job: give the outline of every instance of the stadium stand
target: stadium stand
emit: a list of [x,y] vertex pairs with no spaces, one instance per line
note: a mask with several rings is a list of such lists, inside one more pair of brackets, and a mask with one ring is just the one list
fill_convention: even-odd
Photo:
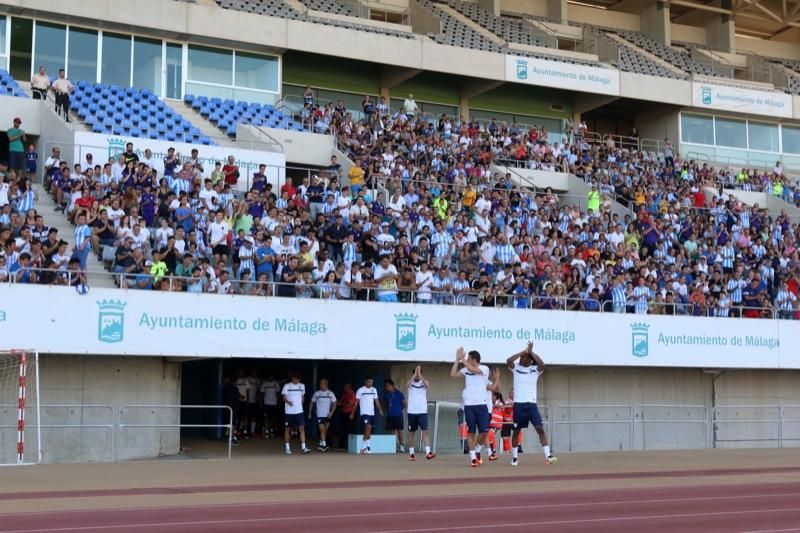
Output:
[[[302,20],[313,23],[349,29],[357,31],[386,35],[400,38],[413,39],[417,37],[412,33],[390,29],[383,27],[363,24],[318,16],[313,16],[301,13],[291,8],[281,0],[216,0],[217,4],[223,8],[275,17]],[[314,4],[325,8],[326,2],[320,1]]]
[[478,24],[510,43],[516,43],[533,46],[549,47],[553,44],[539,37],[539,33],[530,26],[526,26],[520,19],[504,16],[497,17],[482,8],[478,4],[463,2],[456,0],[449,0],[448,5]]
[[124,88],[115,85],[95,84],[79,81],[76,86],[74,96],[71,101],[71,108],[94,132],[171,141],[176,142],[191,142],[206,145],[214,144],[210,138],[201,134],[200,130],[147,89]]
[[[275,192],[260,178],[247,185],[199,179],[190,166],[176,169],[170,176],[155,176],[147,168],[115,164],[108,178],[85,175],[65,181],[66,162],[51,175],[51,187],[72,219],[85,208],[90,226],[101,232],[105,215],[113,214],[111,235],[94,251],[106,258],[119,283],[127,288],[345,299],[385,299],[390,292],[400,300],[443,304],[664,314],[795,318],[797,302],[786,295],[798,289],[798,262],[789,215],[770,217],[764,209],[744,204],[731,195],[717,193],[722,187],[765,191],[792,203],[800,201],[800,191],[780,169],[734,171],[590,141],[583,132],[569,129],[562,143],[548,143],[545,131],[497,123],[461,122],[453,118],[406,117],[403,112],[379,117],[386,126],[381,136],[362,136],[374,116],[358,124],[329,109],[329,122],[357,166],[348,173],[349,187],[337,166],[296,184],[289,180]],[[515,185],[511,175],[501,175],[498,164],[572,173],[594,185],[597,195],[588,199],[560,198],[556,193]],[[397,291],[374,284],[374,271],[385,254],[400,275]],[[228,250],[210,241],[216,216],[233,228]],[[11,244],[9,257],[17,259],[35,240],[26,233]],[[9,206],[19,211],[24,195],[19,188],[11,194]],[[62,269],[36,249],[37,265]],[[608,209],[614,201],[629,209],[623,218]],[[292,267],[299,275],[288,285],[279,283]],[[51,275],[38,282],[66,283],[67,277]],[[16,214],[0,220],[13,227],[20,224]],[[294,268],[286,262],[292,255],[299,259]],[[20,270],[12,265],[5,277]]]
[[25,98],[29,96],[19,86],[17,82],[7,70],[0,69],[0,95],[14,96]]
[[262,105],[258,103],[238,102],[229,99],[225,100],[217,98],[198,97],[188,94],[184,98],[184,102],[190,105],[213,124],[227,135],[235,138],[237,124],[252,124],[256,126],[304,131],[303,125],[288,117],[271,105]]
[[629,42],[633,45],[646,51],[675,66],[684,72],[707,76],[716,76],[715,71],[706,65],[693,61],[691,57],[687,52],[676,50],[676,49],[657,42],[640,33],[628,31],[616,31],[618,35]]
[[353,17],[359,16],[348,6],[340,1],[330,0],[301,0],[302,2],[308,9],[317,11]]
[[437,3],[430,0],[412,0],[439,18],[441,25],[441,31],[438,33],[432,33],[428,35],[431,39],[440,44],[493,52],[500,52],[502,47],[476,31],[466,26],[442,9]]

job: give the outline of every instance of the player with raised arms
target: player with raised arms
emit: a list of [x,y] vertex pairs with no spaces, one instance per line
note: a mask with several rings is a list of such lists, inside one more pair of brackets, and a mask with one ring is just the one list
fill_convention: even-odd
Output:
[[451,368],[451,377],[465,379],[465,385],[463,394],[465,421],[467,428],[470,459],[470,467],[476,467],[482,465],[481,452],[489,430],[490,420],[490,402],[490,394],[487,399],[487,391],[499,389],[500,375],[497,369],[491,374],[492,381],[490,381],[490,370],[488,366],[480,364],[481,357],[479,352],[472,350],[467,354],[463,347],[459,347],[456,353],[456,359]]
[[415,368],[412,375],[406,383],[408,403],[407,404],[409,459],[415,462],[415,435],[417,430],[421,431],[422,439],[426,455],[426,459],[430,460],[436,457],[436,454],[431,451],[430,440],[428,428],[428,419],[427,392],[430,388],[430,383],[421,375],[421,368],[418,364]]
[[541,357],[533,351],[533,343],[529,341],[525,350],[511,356],[507,360],[507,365],[513,376],[514,397],[513,412],[512,455],[511,466],[518,466],[518,448],[520,431],[532,424],[539,437],[547,464],[553,464],[557,462],[557,457],[553,456],[543,426],[542,418],[537,405],[537,383],[539,378],[544,371],[545,365]]

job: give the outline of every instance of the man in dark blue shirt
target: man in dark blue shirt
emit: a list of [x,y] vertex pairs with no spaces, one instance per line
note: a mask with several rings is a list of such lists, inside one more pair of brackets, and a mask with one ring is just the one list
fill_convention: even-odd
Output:
[[393,380],[387,379],[384,383],[384,388],[383,401],[385,406],[386,416],[386,429],[396,433],[399,450],[403,454],[405,451],[403,436],[404,429],[403,416],[403,411],[406,406],[406,400],[404,394],[395,387]]

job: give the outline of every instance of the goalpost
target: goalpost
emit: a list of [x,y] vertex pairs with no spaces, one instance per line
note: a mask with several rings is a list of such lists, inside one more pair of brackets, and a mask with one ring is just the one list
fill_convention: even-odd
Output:
[[41,418],[39,396],[39,359],[37,351],[28,349],[14,349],[10,350],[0,350],[0,466],[39,464],[42,459]]

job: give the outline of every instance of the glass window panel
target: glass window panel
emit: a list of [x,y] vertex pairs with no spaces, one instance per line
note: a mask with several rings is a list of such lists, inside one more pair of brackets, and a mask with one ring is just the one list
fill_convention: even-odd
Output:
[[195,46],[189,46],[188,53],[188,72],[187,78],[194,81],[199,81],[227,85],[232,85],[233,81],[233,52],[219,49]]
[[48,74],[52,77],[56,77],[58,70],[64,67],[66,39],[66,27],[47,23],[37,22],[35,30],[36,34],[35,39],[34,62],[36,70],[40,66],[44,66]]
[[750,121],[748,124],[749,148],[753,150],[760,150],[774,152],[779,152],[779,129],[777,124],[770,124]]
[[800,154],[800,128],[785,126],[781,126],[782,134],[782,144],[783,142],[782,151],[785,153],[789,153]]
[[134,38],[133,81],[133,86],[140,89],[146,88],[161,96],[162,64],[162,41],[139,38]]
[[67,74],[73,83],[82,80],[93,82],[97,82],[97,57],[98,35],[96,31],[70,27],[69,32],[69,41],[68,64]]
[[701,144],[714,145],[713,122],[713,118],[711,117],[686,114],[681,114],[681,129],[683,142]]
[[102,48],[101,81],[106,84],[126,87],[130,86],[131,37],[117,34],[104,33],[102,40]]
[[716,145],[738,148],[747,148],[747,131],[745,121],[719,118],[715,118],[716,138]]
[[7,19],[3,15],[0,19],[0,55],[6,54],[6,29]]
[[240,87],[272,91],[278,92],[278,60],[274,57],[257,55],[245,52],[237,52],[235,60],[235,86]]
[[182,99],[182,93],[181,89],[182,79],[182,45],[174,43],[167,43],[166,54],[166,92],[165,97],[169,99],[174,99],[178,100]]
[[13,77],[18,80],[29,80],[31,76],[32,64],[31,65],[32,54],[33,20],[26,19],[12,18],[11,35],[10,71]]

